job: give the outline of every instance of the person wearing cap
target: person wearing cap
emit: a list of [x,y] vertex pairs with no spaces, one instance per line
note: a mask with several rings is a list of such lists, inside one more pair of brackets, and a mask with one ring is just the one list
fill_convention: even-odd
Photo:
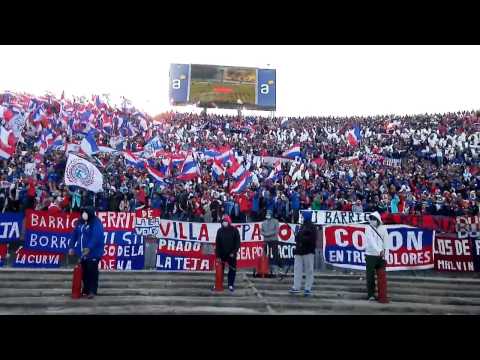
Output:
[[[266,247],[266,253],[268,254],[271,252],[273,255],[273,265],[283,270],[283,267],[278,248],[279,244],[278,237],[279,225],[279,221],[275,218],[272,217],[272,212],[267,210],[266,216],[266,220],[262,223],[261,227],[261,231]],[[281,275],[281,270],[279,270],[279,271]]]
[[223,267],[227,262],[229,266],[228,277],[228,287],[231,292],[234,292],[234,287],[236,272],[236,266],[237,254],[240,248],[240,235],[238,229],[232,225],[232,221],[229,215],[224,215],[222,219],[221,227],[218,229],[215,242],[216,242],[215,254],[217,259],[221,260]]
[[303,223],[295,237],[296,246],[295,250],[294,269],[294,282],[293,287],[288,291],[293,294],[300,293],[301,284],[303,275],[305,274],[304,296],[311,296],[314,277],[314,256],[317,238],[318,238],[318,232],[316,227],[312,222],[312,211],[303,211]]
[[365,229],[365,235],[366,247],[365,251],[366,265],[367,296],[367,298],[370,302],[376,300],[375,295],[375,273],[377,269],[385,268],[386,264],[385,257],[386,259],[388,249],[387,247],[388,233],[382,223],[380,213],[376,212],[370,214],[368,223]]
[[69,243],[69,255],[75,255],[79,256],[83,272],[83,286],[82,293],[90,299],[97,295],[99,272],[98,265],[104,251],[104,229],[100,220],[95,214],[93,207],[86,207],[81,210],[81,217],[77,222],[71,239]]

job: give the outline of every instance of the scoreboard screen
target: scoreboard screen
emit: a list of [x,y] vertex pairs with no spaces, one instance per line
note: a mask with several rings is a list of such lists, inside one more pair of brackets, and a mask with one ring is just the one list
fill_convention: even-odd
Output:
[[203,107],[234,108],[242,107],[253,110],[276,110],[276,71],[272,69],[264,69],[228,66],[185,64],[172,64],[170,68],[170,83],[169,90],[171,105],[195,104]]

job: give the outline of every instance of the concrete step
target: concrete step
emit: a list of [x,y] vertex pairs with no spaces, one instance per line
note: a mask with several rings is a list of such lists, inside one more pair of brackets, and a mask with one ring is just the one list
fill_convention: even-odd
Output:
[[293,278],[288,277],[283,280],[255,278],[251,277],[251,273],[241,272],[237,274],[236,291],[232,294],[227,291],[221,293],[211,292],[214,281],[214,273],[161,273],[154,271],[114,272],[100,272],[99,297],[92,300],[83,299],[75,300],[70,298],[72,269],[48,270],[1,269],[0,274],[0,314],[199,314],[386,314],[480,314],[480,281],[473,279],[433,278],[409,276],[389,276],[389,294],[391,301],[388,305],[365,301],[365,280],[358,275],[332,274],[327,273],[317,274],[314,284],[314,295],[308,298],[287,294]]
[[[173,281],[177,282],[204,281],[213,281],[214,277],[214,273],[178,273],[142,272],[101,272],[100,278],[104,280],[133,281]],[[458,288],[468,289],[476,287],[480,288],[480,281],[473,279],[469,279],[431,278],[432,279],[413,277],[388,277],[389,282],[408,287],[412,284],[423,284],[424,287],[435,287],[454,286]],[[0,270],[0,281],[5,281],[14,280],[18,282],[41,280],[57,281],[59,280],[70,281],[72,277],[72,272],[48,272],[50,271],[41,272],[37,271],[33,272],[19,271],[19,272]],[[315,276],[315,283],[321,284],[325,282],[331,283],[346,282],[353,284],[366,281],[364,276],[352,276],[348,275],[334,276],[325,276]],[[247,278],[255,281],[259,283],[269,283],[273,280],[280,281],[279,279],[272,279],[254,278],[247,274]],[[285,277],[282,282],[292,282],[292,277]],[[239,273],[238,276],[244,276],[246,273]]]
[[[175,289],[101,289],[101,297],[136,296],[185,296],[192,297],[233,296],[227,291],[221,292],[214,294],[208,289],[173,288]],[[480,298],[472,298],[456,296],[446,297],[439,297],[416,295],[410,295],[390,294],[391,301],[400,302],[413,302],[421,304],[429,304],[460,305],[480,306]],[[0,291],[0,305],[3,299],[21,297],[52,297],[57,296],[70,297],[72,292],[68,289],[62,289],[53,288],[49,289],[4,289]],[[361,300],[365,300],[365,293],[357,293],[345,291],[328,291],[323,289],[315,291],[312,298],[317,299],[340,299]],[[292,295],[288,293],[286,288],[281,290],[270,290],[261,292],[262,296],[266,298],[290,298]],[[256,292],[252,289],[236,289],[234,296],[237,298],[244,298],[253,297]]]
[[100,295],[93,299],[72,299],[67,296],[63,297],[59,296],[29,297],[0,298],[0,308],[15,307],[40,308],[55,307],[72,307],[70,308],[90,306],[91,308],[106,306],[162,305],[175,307],[180,306],[189,306],[193,308],[199,306],[230,307],[238,306],[243,308],[254,309],[258,311],[267,311],[266,306],[255,297],[248,298],[238,297],[234,294],[229,294],[229,296],[222,296],[217,294],[213,294],[209,297],[171,296],[143,296],[139,295],[129,296],[106,296]]
[[[399,302],[411,302],[423,304],[463,305],[478,306],[480,310],[480,298],[472,298],[456,296],[446,297],[439,297],[419,295],[411,295],[389,294],[390,301]],[[345,291],[327,291],[323,290],[315,290],[311,298],[318,299],[336,299],[365,300],[366,295],[365,292],[361,293],[356,293]],[[288,291],[269,290],[269,291],[261,291],[263,297],[268,299],[283,298],[290,298],[294,295],[288,293]],[[299,294],[301,298],[303,294]]]
[[194,308],[187,306],[153,305],[139,305],[131,306],[128,305],[96,307],[87,306],[71,308],[72,307],[58,307],[34,308],[26,309],[22,307],[0,308],[0,315],[83,315],[87,314],[94,315],[185,315],[262,315],[267,313],[242,307],[224,306],[226,307],[204,306],[197,306]]
[[[212,296],[212,289],[208,288],[199,289],[183,288],[153,289],[145,288],[136,288],[132,289],[128,288],[100,288],[99,292],[102,296],[181,296],[204,297]],[[42,288],[38,289],[0,289],[0,304],[2,298],[23,297],[63,296],[67,297],[71,297],[71,289],[63,288]],[[234,294],[235,297],[250,297],[254,296],[254,290],[247,288],[236,288]],[[232,296],[230,292],[226,290],[222,292],[215,292],[214,296]]]
[[326,310],[338,312],[349,312],[353,314],[397,314],[401,313],[433,315],[445,314],[446,315],[476,315],[480,314],[480,307],[448,305],[422,304],[407,302],[392,302],[388,304],[381,304],[374,302],[369,302],[365,300],[327,300],[310,302],[310,299],[302,299],[295,299],[290,303],[283,301],[267,299],[270,307],[276,312],[281,313],[285,311],[295,311],[300,310],[317,312]]
[[[471,289],[465,290],[448,287],[442,288],[425,288],[420,285],[417,285],[408,287],[398,286],[389,282],[388,285],[388,290],[389,294],[394,294],[432,296],[442,296],[446,297],[451,296],[467,297],[480,298],[480,289]],[[340,284],[320,284],[314,283],[313,289],[318,292],[329,291],[340,291],[365,294],[366,290],[366,283],[361,284],[351,285],[339,283]],[[277,290],[283,288],[292,286],[292,284],[285,283],[285,285],[281,286],[274,284],[255,284],[255,287],[261,291]]]
[[[87,307],[98,313],[99,308],[116,306],[124,309],[119,313],[129,314],[128,309],[140,306],[148,307],[153,306],[163,306],[175,308],[190,308],[193,314],[198,307],[233,308],[249,309],[257,312],[270,313],[287,313],[299,310],[320,313],[327,311],[361,314],[388,313],[394,314],[399,313],[424,314],[480,314],[480,306],[463,306],[428,304],[421,304],[410,302],[393,302],[389,304],[381,304],[366,301],[343,299],[327,299],[307,298],[292,296],[289,300],[282,298],[266,298],[264,302],[254,298],[250,299],[238,298],[233,295],[229,297],[219,297],[214,295],[204,299],[180,296],[162,296],[158,297],[144,296],[120,296],[116,297],[104,296],[99,296],[92,300],[85,299],[73,300],[67,297],[63,298],[59,297],[25,298],[20,297],[14,298],[0,299],[0,312],[9,313],[9,307],[13,310],[20,308],[34,309],[44,311],[52,308],[69,310],[79,308],[75,311],[82,311]],[[268,312],[267,303],[271,310]],[[88,311],[82,313],[92,313]]]
[[[187,278],[199,278],[210,279],[214,278],[214,272],[163,272],[146,270],[128,271],[102,271],[100,276],[107,278],[130,279],[140,279],[144,278],[153,279],[174,278],[178,279]],[[439,283],[447,283],[480,285],[480,274],[469,274],[468,278],[464,277],[438,276],[421,276],[395,275],[395,272],[387,274],[388,279],[392,281],[411,283],[412,281],[416,282]],[[64,276],[71,279],[72,273],[72,269],[32,269],[0,268],[0,280],[11,277],[17,279],[27,279],[35,277],[47,277]],[[315,273],[315,281],[322,279],[326,279],[357,280],[361,277],[365,278],[365,273],[359,273],[354,275],[326,272]],[[253,278],[250,271],[242,271],[238,274],[245,274],[248,278],[261,281],[270,279]],[[287,274],[285,281],[292,278],[292,274]]]
[[[120,281],[104,280],[101,277],[99,285],[100,289],[111,290],[117,289],[120,291],[149,291],[158,290],[181,292],[191,292],[201,294],[210,290],[213,286],[213,281],[198,280],[194,282],[190,281],[176,281],[172,280],[166,281],[130,281],[124,280]],[[402,284],[391,282],[389,284],[389,293],[392,297],[396,297],[400,295],[414,295],[428,297],[455,297],[476,298],[480,299],[480,289],[469,289],[467,290],[455,288],[455,285],[442,287],[437,286],[436,283],[434,287],[426,287],[422,284],[416,284],[409,286]],[[39,290],[54,289],[63,289],[70,292],[71,286],[71,281],[58,279],[54,281],[17,281],[8,279],[0,281],[0,296],[9,296],[6,294],[14,294],[15,290],[22,291],[26,294],[30,291],[34,292]],[[348,281],[342,282],[336,282],[314,284],[315,291],[320,293],[328,291],[358,294],[365,295],[365,282],[356,282],[352,283]],[[256,289],[262,292],[273,291],[284,292],[292,285],[286,282],[279,282],[274,279],[270,279],[266,281],[254,282]],[[237,291],[243,291],[248,285],[241,281],[237,281],[236,286]]]

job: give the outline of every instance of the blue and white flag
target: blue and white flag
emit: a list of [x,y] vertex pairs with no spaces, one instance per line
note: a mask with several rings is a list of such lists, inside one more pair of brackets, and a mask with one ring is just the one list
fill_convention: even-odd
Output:
[[81,151],[90,156],[96,154],[99,150],[99,149],[94,138],[91,134],[88,134],[82,141],[80,146],[81,150]]
[[103,176],[96,166],[84,159],[74,154],[70,153],[67,162],[65,170],[65,184],[68,185],[78,186],[94,192],[101,192],[103,187]]

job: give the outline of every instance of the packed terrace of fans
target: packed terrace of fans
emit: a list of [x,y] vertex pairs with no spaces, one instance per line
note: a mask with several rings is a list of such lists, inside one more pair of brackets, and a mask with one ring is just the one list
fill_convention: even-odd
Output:
[[[195,221],[218,222],[224,213],[231,215],[235,222],[263,220],[268,209],[281,221],[297,222],[300,209],[364,211],[454,216],[478,213],[480,196],[479,166],[480,112],[466,111],[456,113],[403,116],[385,115],[370,117],[329,117],[277,118],[167,112],[153,118],[130,105],[112,106],[102,97],[68,99],[6,92],[0,95],[1,140],[0,145],[0,212],[30,209],[57,211],[75,211],[84,206],[93,206],[100,211],[132,211],[146,207],[160,209],[163,218]],[[82,155],[96,165],[103,174],[104,191],[96,194],[77,187],[65,186],[63,176],[69,151],[82,152],[80,144],[87,136],[95,145],[95,151]]]

